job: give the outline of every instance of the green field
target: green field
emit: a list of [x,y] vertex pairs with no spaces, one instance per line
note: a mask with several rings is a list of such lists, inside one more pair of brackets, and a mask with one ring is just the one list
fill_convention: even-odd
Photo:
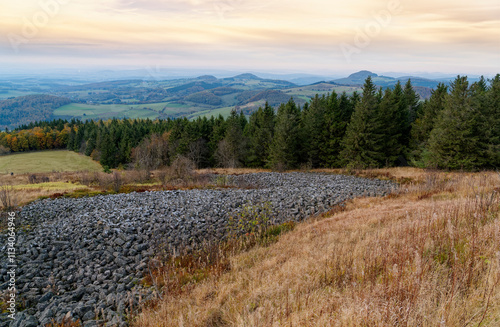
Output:
[[198,117],[203,118],[203,117],[210,118],[212,117],[210,116],[218,117],[220,113],[224,118],[227,118],[230,114],[234,107],[222,107],[224,108],[220,108],[208,110],[203,110],[192,114],[187,116],[188,119],[197,119]]
[[89,157],[65,150],[46,150],[48,151],[43,151],[24,153],[18,153],[0,156],[0,174],[7,174],[12,172],[17,174],[26,173],[51,172],[56,171],[60,172],[65,171],[101,171],[102,169],[99,163],[95,162]]
[[7,98],[23,96],[28,95],[35,94],[37,93],[25,91],[27,92],[22,91],[8,90],[10,91],[0,93],[0,100],[9,99]]
[[[163,102],[142,104],[133,103],[137,99],[128,99],[123,101],[130,101],[129,103],[111,104],[93,104],[73,103],[57,108],[53,114],[55,117],[66,118],[77,118],[83,120],[91,119],[96,120],[100,119],[105,120],[113,118],[150,119],[173,117],[186,117],[189,119],[195,119],[198,117],[208,117],[221,115],[227,117],[238,102],[237,97],[237,92],[220,96],[223,101],[220,106],[212,106],[204,104],[187,102],[188,103],[178,103],[172,98],[171,103],[167,97]],[[325,83],[318,85],[313,85],[296,87],[280,90],[293,98],[303,100],[307,102],[317,94],[321,95],[326,94],[334,90],[339,94],[345,91],[350,94],[355,91],[359,91],[361,88],[354,86],[341,86]],[[266,86],[270,87],[267,82],[257,81],[248,81],[241,89],[252,89],[258,85],[262,87]],[[239,106],[243,109],[246,107],[256,107],[264,105],[265,100]]]
[[141,118],[145,119],[148,118],[153,119],[158,118],[161,114],[166,115],[175,115],[181,113],[187,112],[190,110],[189,106],[180,104],[165,102],[161,102],[159,103],[137,104],[87,104],[73,103],[57,108],[54,112],[54,116],[65,117],[69,116],[82,119],[92,119],[96,120],[114,118]]
[[283,90],[284,93],[289,94],[294,97],[300,97],[304,99],[304,100],[308,100],[313,97],[317,94],[321,95],[325,94],[330,93],[334,90],[338,95],[345,91],[349,96],[355,91],[360,92],[363,90],[359,87],[351,86],[334,86],[324,90],[317,88],[313,85],[314,86],[307,86],[299,87]]

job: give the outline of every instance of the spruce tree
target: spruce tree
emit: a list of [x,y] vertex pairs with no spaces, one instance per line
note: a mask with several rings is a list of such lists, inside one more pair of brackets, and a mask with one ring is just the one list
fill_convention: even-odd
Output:
[[380,128],[382,132],[383,145],[383,150],[385,161],[384,166],[393,166],[401,154],[402,156],[403,146],[401,139],[402,132],[401,125],[401,115],[399,103],[399,95],[397,92],[393,92],[388,88],[385,92],[380,104],[378,111],[379,115]]
[[216,154],[219,165],[230,168],[241,167],[243,159],[245,155],[246,141],[243,136],[243,126],[246,125],[246,118],[233,110],[227,120],[227,126],[226,133],[223,139],[219,142]]
[[265,165],[269,155],[270,148],[273,138],[275,115],[273,108],[269,106],[266,101],[264,108],[260,108],[251,115],[250,120],[245,129],[245,135],[248,139],[249,147],[245,161],[246,165],[250,167],[262,167]]
[[480,113],[479,108],[472,103],[471,98],[472,92],[468,82],[467,77],[458,76],[451,85],[450,95],[446,97],[444,109],[441,112],[435,126],[430,135],[428,147],[428,151],[424,159],[428,167],[447,169],[463,169],[470,170],[475,169],[484,165],[480,151],[480,140],[478,120]]
[[276,123],[274,133],[273,141],[271,145],[268,166],[279,171],[296,167],[299,160],[298,156],[299,150],[299,134],[300,110],[292,99],[288,103],[280,105],[276,118]]
[[[402,130],[401,141],[405,148],[405,153],[409,147],[410,141],[411,127],[416,118],[420,108],[419,96],[414,90],[409,78],[404,87],[403,92],[401,96],[401,103],[402,107],[401,112],[402,121],[401,119],[402,126]],[[395,91],[398,92],[396,89],[395,87]]]
[[346,166],[356,168],[378,167],[385,162],[383,147],[384,136],[381,131],[380,116],[378,112],[379,106],[376,93],[376,88],[369,76],[364,83],[363,91],[360,102],[358,102],[355,108],[346,132],[343,142],[343,149],[341,153],[342,163]]
[[352,114],[353,109],[349,98],[344,91],[339,98],[335,92],[332,92],[328,97],[325,116],[325,126],[322,133],[322,146],[320,154],[322,166],[327,167],[337,167],[340,165],[339,156],[341,149],[341,143],[345,134],[346,128]]
[[419,114],[416,120],[412,125],[411,131],[410,148],[410,152],[409,156],[413,165],[419,166],[423,166],[422,157],[423,151],[427,148],[430,134],[435,125],[436,121],[444,107],[445,99],[448,93],[448,87],[442,83],[439,83],[436,89],[432,91],[431,97],[425,101]]
[[487,126],[485,130],[488,145],[487,149],[488,165],[493,168],[500,169],[500,74],[497,74],[490,82],[490,86],[487,92],[486,105],[484,108],[486,117],[488,122]]
[[67,149],[73,151],[74,151],[74,147],[76,134],[73,128],[73,126],[71,126],[70,129],[69,136],[68,134]]
[[301,132],[302,136],[301,140],[303,147],[304,161],[313,167],[318,167],[320,164],[320,158],[325,147],[323,134],[326,127],[325,122],[325,118],[327,103],[325,96],[319,97],[317,94],[311,101],[308,107],[302,111],[302,124]]

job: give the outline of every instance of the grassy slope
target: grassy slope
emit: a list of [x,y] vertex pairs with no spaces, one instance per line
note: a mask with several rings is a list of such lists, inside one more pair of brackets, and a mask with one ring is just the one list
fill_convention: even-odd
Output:
[[57,171],[98,171],[102,170],[100,164],[94,161],[89,157],[70,151],[63,150],[51,151],[44,151],[24,153],[18,153],[2,156],[0,156],[0,173],[9,173],[14,172],[15,174],[48,172]]
[[57,116],[65,117],[70,116],[79,118],[96,119],[107,119],[112,117],[143,118],[148,118],[153,119],[159,117],[160,113],[161,112],[168,115],[174,115],[191,111],[190,107],[185,105],[166,102],[159,102],[161,103],[137,104],[106,104],[94,105],[74,103],[66,105],[56,109],[54,112],[54,116],[59,117]]
[[282,236],[278,242],[268,247],[258,247],[250,251],[230,258],[231,270],[219,277],[213,277],[191,287],[181,294],[167,294],[157,307],[147,309],[137,317],[135,326],[395,326],[500,326],[500,320],[500,236],[499,195],[492,190],[500,184],[500,177],[496,174],[427,173],[414,169],[393,169],[374,172],[380,175],[390,175],[404,179],[411,178],[417,181],[404,185],[400,194],[382,198],[357,199],[348,204],[344,211],[323,219],[302,223],[293,231]]

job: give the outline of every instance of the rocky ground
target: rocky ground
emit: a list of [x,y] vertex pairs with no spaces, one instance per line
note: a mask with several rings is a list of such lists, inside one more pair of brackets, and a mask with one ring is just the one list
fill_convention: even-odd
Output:
[[[390,182],[337,175],[297,173],[260,173],[230,177],[223,182],[255,188],[208,190],[170,191],[122,194],[75,199],[62,198],[37,201],[22,208],[16,220],[17,226],[24,226],[22,230],[18,228],[16,281],[18,290],[18,302],[23,299],[27,309],[17,315],[16,321],[10,321],[5,314],[0,317],[0,326],[42,326],[53,321],[60,321],[65,317],[82,321],[84,326],[127,326],[126,318],[128,310],[150,295],[151,291],[139,285],[139,281],[148,271],[148,261],[160,248],[175,252],[182,248],[193,248],[207,240],[221,240],[227,235],[229,217],[237,217],[244,206],[268,207],[273,224],[291,220],[300,221],[312,215],[327,211],[333,206],[353,197],[366,196],[383,196],[397,186]],[[8,282],[6,255],[6,237],[1,235],[2,254],[0,275],[3,280],[0,291],[5,292]]]

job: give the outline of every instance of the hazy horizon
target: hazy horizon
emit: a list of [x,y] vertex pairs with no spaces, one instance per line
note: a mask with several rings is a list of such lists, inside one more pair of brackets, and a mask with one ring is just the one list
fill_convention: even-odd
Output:
[[86,71],[111,70],[185,70],[241,72],[262,72],[278,74],[307,74],[339,77],[361,70],[369,70],[378,74],[390,72],[454,75],[463,74],[492,76],[500,71],[500,2],[496,0],[484,0],[473,2],[444,0],[439,2],[426,0],[415,3],[405,0],[374,1],[352,0],[348,4],[315,0],[309,2],[274,0],[128,0],[85,1],[79,0],[27,0],[22,2],[0,2],[2,16],[0,46],[0,73],[30,73],[41,74],[45,71],[58,70]]

